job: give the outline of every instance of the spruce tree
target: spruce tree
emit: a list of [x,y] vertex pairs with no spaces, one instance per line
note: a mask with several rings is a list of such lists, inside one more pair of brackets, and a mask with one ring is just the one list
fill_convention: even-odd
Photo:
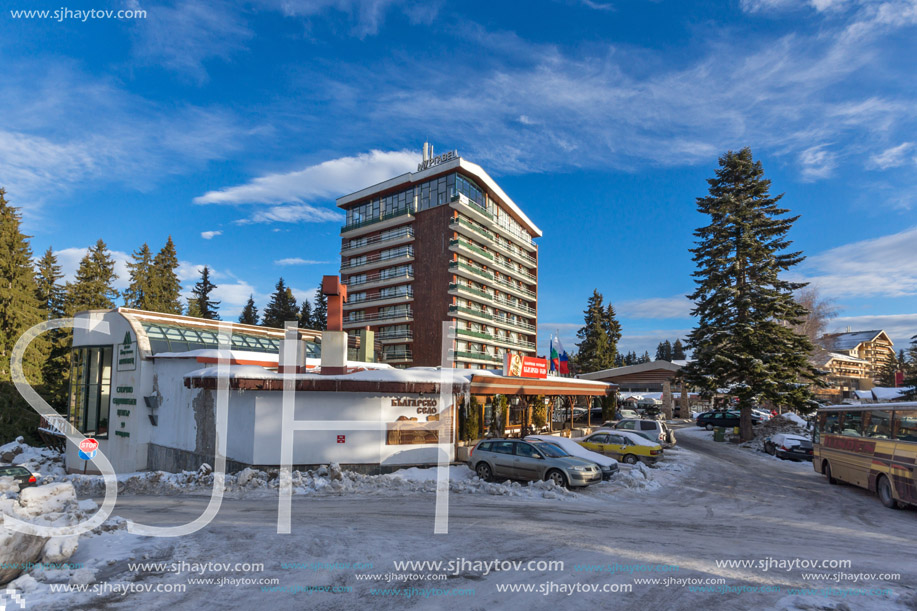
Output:
[[680,339],[676,339],[672,349],[672,361],[679,361],[686,360],[686,356],[683,345]]
[[592,372],[610,368],[614,366],[614,355],[610,349],[610,344],[607,330],[606,315],[602,296],[596,288],[587,302],[587,307],[584,311],[584,326],[577,331],[577,337],[581,340],[578,344],[578,363],[584,373]]
[[249,299],[243,309],[239,319],[239,323],[251,325],[259,325],[259,319],[258,310],[256,306],[252,295],[250,295]]
[[305,328],[312,329],[314,324],[312,306],[308,299],[304,299],[301,306],[299,324],[300,328]]
[[[56,329],[44,334],[48,345],[47,353],[41,368],[42,386],[39,391],[43,398],[61,414],[66,414],[69,372],[70,364],[69,360],[71,337],[70,331],[65,329]],[[36,264],[37,295],[45,320],[57,319],[64,316],[65,298],[64,286],[59,282],[63,276],[57,258],[50,247]]]
[[202,316],[198,301],[192,297],[187,300],[187,305],[183,314],[190,317],[201,318]]
[[907,363],[905,367],[905,374],[903,386],[909,388],[905,396],[910,400],[917,399],[917,334],[911,338],[911,343],[907,351]]
[[166,244],[154,258],[151,271],[151,286],[149,308],[155,312],[182,314],[181,293],[181,286],[176,271],[179,265],[175,246],[170,235]]
[[209,295],[218,287],[212,283],[210,279],[210,274],[208,266],[204,266],[201,271],[201,277],[192,290],[192,296],[189,302],[189,308],[192,302],[196,305],[197,316],[203,318],[211,320],[220,320],[218,310],[220,302],[212,300]]
[[[11,351],[24,332],[45,319],[37,293],[38,288],[35,278],[29,237],[21,233],[21,216],[18,209],[8,204],[5,198],[5,191],[0,187],[0,445],[9,441],[22,434],[34,442],[39,417],[20,396],[11,381]],[[46,347],[44,337],[37,337],[23,358],[23,372],[30,384],[41,385],[41,368]]]
[[614,360],[617,355],[617,345],[622,336],[620,324],[616,317],[616,313],[613,306],[610,302],[605,309],[603,324],[605,331],[608,344],[608,351],[611,355],[609,367],[612,367]]
[[127,263],[130,276],[130,285],[123,293],[125,307],[146,310],[152,310],[153,272],[153,257],[148,245],[144,243],[139,250],[132,254],[133,261]]
[[95,246],[89,248],[87,253],[81,261],[73,282],[66,285],[65,309],[68,315],[72,316],[79,311],[93,309],[110,309],[115,307],[115,299],[119,298],[119,293],[112,285],[118,277],[114,270],[115,263],[103,240],[99,239]]
[[296,301],[291,289],[285,285],[283,278],[281,277],[275,287],[275,291],[272,295],[269,303],[264,310],[262,325],[267,327],[284,328],[286,321],[298,321],[299,311]]
[[312,309],[312,328],[318,330],[327,330],[327,297],[322,290],[322,284],[320,281],[314,300],[314,306]]
[[779,276],[803,260],[802,252],[785,252],[792,242],[785,237],[798,217],[784,217],[788,211],[777,205],[782,196],[771,197],[761,163],[753,160],[751,150],[746,147],[737,153],[730,151],[720,158],[716,176],[709,180],[709,195],[697,199],[698,210],[709,217],[709,224],[695,230],[696,246],[691,251],[698,268],[693,274],[697,288],[690,297],[696,304],[691,314],[699,319],[688,339],[688,345],[693,351],[693,360],[683,369],[686,381],[709,396],[726,387],[737,400],[741,411],[740,426],[742,440],[752,439],[751,408],[761,402],[805,410],[813,408],[810,385],[818,376],[807,360],[813,346],[807,338],[792,329],[807,313],[794,299],[793,292],[806,285],[785,280]]

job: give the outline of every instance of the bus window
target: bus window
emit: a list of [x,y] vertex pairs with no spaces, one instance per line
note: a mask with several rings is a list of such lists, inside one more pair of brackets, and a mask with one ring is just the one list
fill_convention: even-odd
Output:
[[902,441],[909,441],[913,442],[917,441],[917,410],[897,411],[896,409],[895,414],[895,438]]
[[869,437],[881,439],[889,439],[891,436],[891,412],[887,411],[876,411],[872,412],[866,412],[864,420],[864,435]]
[[839,424],[839,413],[835,412],[830,413],[826,413],[825,416],[826,416],[824,424],[824,432],[830,434],[836,434],[840,433]]
[[841,434],[847,436],[862,436],[863,432],[863,420],[864,412],[846,412],[844,415]]

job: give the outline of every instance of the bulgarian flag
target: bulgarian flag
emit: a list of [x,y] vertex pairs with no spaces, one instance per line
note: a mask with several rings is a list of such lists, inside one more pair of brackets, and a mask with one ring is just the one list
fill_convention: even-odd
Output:
[[556,334],[551,336],[550,347],[550,367],[551,371],[555,371],[562,375],[569,374],[568,360],[568,356]]

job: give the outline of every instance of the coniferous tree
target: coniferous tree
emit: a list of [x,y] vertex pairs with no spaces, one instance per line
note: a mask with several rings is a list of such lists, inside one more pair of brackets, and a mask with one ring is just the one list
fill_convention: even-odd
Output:
[[141,248],[132,254],[133,261],[127,263],[130,276],[130,282],[128,287],[123,293],[125,307],[146,310],[153,310],[152,296],[153,286],[153,257],[148,245],[144,243]]
[[895,387],[897,375],[902,366],[895,353],[892,353],[880,363],[876,375],[876,380],[880,386],[891,387]]
[[312,328],[318,330],[327,330],[327,297],[322,290],[322,284],[320,281],[314,300],[314,306],[312,309]]
[[181,314],[183,310],[180,296],[181,286],[176,271],[179,265],[175,246],[170,235],[166,244],[154,258],[151,270],[150,295],[149,309],[156,312]]
[[[46,357],[41,368],[42,386],[39,391],[43,398],[53,407],[63,414],[67,412],[67,401],[70,345],[71,333],[65,329],[55,329],[44,334],[48,345]],[[65,298],[64,286],[59,282],[63,277],[57,258],[50,247],[36,264],[37,295],[45,320],[57,319],[64,316]]]
[[614,363],[614,355],[611,350],[607,331],[608,327],[605,319],[606,311],[603,305],[603,297],[596,289],[587,302],[587,307],[584,311],[584,326],[577,331],[577,337],[581,340],[578,344],[578,364],[585,373],[611,368]]
[[907,351],[907,363],[905,367],[905,373],[903,386],[911,389],[905,395],[910,400],[917,399],[917,334],[911,338],[911,343]]
[[212,283],[210,279],[210,272],[208,266],[204,266],[201,271],[201,277],[192,290],[192,296],[189,301],[189,307],[194,303],[197,316],[203,318],[211,320],[220,320],[218,310],[221,301],[213,301],[210,297],[212,291],[218,287]]
[[201,318],[202,316],[198,301],[192,297],[187,300],[187,306],[183,314],[190,317]]
[[305,328],[312,329],[314,324],[312,306],[308,299],[304,299],[301,306],[299,322],[300,328]]
[[80,311],[92,309],[110,309],[115,307],[115,299],[119,298],[119,293],[112,285],[118,277],[114,270],[115,263],[103,240],[99,239],[96,244],[88,249],[87,253],[81,261],[73,282],[66,285],[65,309],[67,314],[71,316]]
[[259,319],[258,310],[256,306],[252,295],[250,295],[249,299],[245,305],[239,318],[239,322],[243,324],[255,325],[259,325]]
[[715,178],[709,179],[709,195],[697,199],[698,211],[709,216],[709,224],[696,230],[696,247],[690,250],[699,269],[693,273],[698,288],[689,297],[696,303],[692,315],[699,319],[688,339],[688,345],[693,351],[693,359],[683,370],[687,382],[709,396],[721,388],[729,388],[741,411],[740,426],[742,440],[752,439],[751,408],[759,402],[767,401],[783,407],[810,409],[815,405],[811,398],[810,384],[817,381],[817,372],[809,365],[808,356],[813,349],[811,342],[793,329],[806,315],[805,308],[795,301],[792,293],[806,285],[783,280],[779,275],[805,259],[800,252],[785,252],[791,243],[786,236],[797,217],[783,217],[789,211],[776,205],[782,196],[770,197],[769,192],[770,181],[763,178],[762,164],[754,161],[750,149],[746,148],[736,153],[730,151],[721,157]]
[[679,361],[686,360],[686,354],[684,350],[684,347],[680,339],[676,339],[675,343],[673,344],[672,351],[672,361]]
[[648,351],[645,351],[643,356],[641,357],[640,358],[640,363],[647,363],[651,362],[651,359]]
[[620,353],[618,353],[615,357],[615,361],[614,366],[617,367],[621,367],[625,365],[624,359],[624,355]]
[[275,287],[275,291],[272,295],[269,303],[264,310],[262,325],[267,327],[284,328],[286,321],[298,321],[299,311],[296,301],[291,289],[285,285],[283,278],[281,277]]
[[610,303],[606,306],[603,321],[608,343],[608,350],[611,355],[609,367],[612,367],[618,350],[617,346],[622,336],[621,326],[616,317],[614,306]]
[[[0,444],[10,441],[20,434],[35,441],[39,417],[19,395],[11,381],[11,351],[24,332],[45,319],[37,293],[38,288],[35,278],[29,237],[21,233],[21,217],[18,209],[8,204],[5,198],[5,191],[0,187]],[[41,385],[41,368],[46,347],[44,338],[37,337],[23,357],[23,373],[32,385]]]

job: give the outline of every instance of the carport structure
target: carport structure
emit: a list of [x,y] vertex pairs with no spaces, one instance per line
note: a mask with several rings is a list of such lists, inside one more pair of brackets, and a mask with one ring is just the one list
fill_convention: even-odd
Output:
[[[546,400],[546,421],[554,432],[553,414],[558,398],[566,411],[570,412],[570,427],[572,431],[572,410],[577,397],[588,398],[587,404],[591,404],[591,399],[614,395],[617,389],[617,385],[600,381],[558,377],[538,378],[529,378],[504,376],[491,372],[476,372],[471,376],[470,395],[478,399],[480,406],[480,432],[483,436],[487,429],[488,414],[493,405],[494,398],[500,394],[508,398],[508,421],[505,426],[506,432],[522,435],[532,431],[532,413],[536,400]],[[591,426],[591,415],[587,414],[587,426]]]

